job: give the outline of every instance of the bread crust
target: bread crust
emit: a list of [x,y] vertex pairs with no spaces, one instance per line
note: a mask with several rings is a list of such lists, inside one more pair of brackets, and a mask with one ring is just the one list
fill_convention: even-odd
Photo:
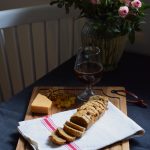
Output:
[[84,133],[85,132],[82,132],[73,128],[72,128],[65,124],[63,128],[65,132],[72,136],[74,136],[78,138],[82,136]]
[[52,140],[52,144],[53,143],[57,145],[62,145],[66,143],[66,140],[56,135],[55,132],[53,133],[52,134],[49,138],[51,142]]
[[65,132],[62,128],[57,128],[56,133],[59,137],[61,137],[67,141],[68,142],[73,142],[76,138],[77,137],[71,136]]
[[83,132],[87,129],[83,127],[70,121],[66,121],[66,123],[65,124],[73,128],[82,132]]
[[70,119],[70,121],[81,126],[85,128],[88,128],[88,123],[89,125],[91,121],[90,118],[85,115],[82,115],[77,114],[73,115]]

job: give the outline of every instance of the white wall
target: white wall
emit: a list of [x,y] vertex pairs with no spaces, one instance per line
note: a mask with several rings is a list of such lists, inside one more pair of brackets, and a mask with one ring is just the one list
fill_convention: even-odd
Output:
[[81,44],[79,42],[82,24],[82,19],[81,21],[76,19],[78,12],[73,10],[67,16],[64,9],[60,9],[54,6],[52,8],[48,5],[39,5],[41,6],[30,7],[0,11],[0,101],[5,100],[17,93],[25,87],[29,85],[65,61],[66,61],[76,53],[76,51]]
[[[136,35],[136,39],[134,44],[133,45],[129,43],[127,45],[126,50],[132,52],[134,52],[142,54],[150,55],[150,27],[149,29],[150,23],[150,14],[147,19],[147,21],[145,25],[143,25],[143,32],[138,32]],[[148,19],[149,17],[149,21]]]
[[3,10],[10,9],[23,7],[36,5],[47,4],[49,4],[50,0],[0,0],[0,10]]
[[[134,44],[132,45],[128,43],[126,49],[127,51],[134,52],[142,54],[150,55],[150,9],[146,11],[146,17],[145,19],[146,23],[142,25],[143,32],[138,32],[136,35],[136,40]],[[150,1],[149,0],[145,0],[145,2],[150,3]]]

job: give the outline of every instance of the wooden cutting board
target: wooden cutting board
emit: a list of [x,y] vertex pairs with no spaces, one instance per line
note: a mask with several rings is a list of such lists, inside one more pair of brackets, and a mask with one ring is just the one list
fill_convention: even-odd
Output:
[[[28,108],[25,116],[25,120],[28,120],[40,117],[43,117],[40,115],[36,115],[31,113],[30,110],[30,105],[38,93],[40,93],[46,95],[48,98],[50,95],[52,90],[58,90],[76,95],[77,95],[85,88],[81,87],[35,87],[32,94]],[[109,96],[110,101],[122,111],[126,114],[127,114],[126,99],[126,95],[123,96],[114,94],[111,93],[112,90],[124,90],[124,87],[95,87],[93,88],[96,94],[105,95],[105,96]],[[107,147],[102,150],[129,150],[129,141],[122,141]],[[16,149],[17,150],[32,150],[31,146],[28,143],[28,142],[23,139],[24,138],[20,136]],[[51,109],[50,114],[53,114],[62,111],[62,109],[58,109],[54,104]]]

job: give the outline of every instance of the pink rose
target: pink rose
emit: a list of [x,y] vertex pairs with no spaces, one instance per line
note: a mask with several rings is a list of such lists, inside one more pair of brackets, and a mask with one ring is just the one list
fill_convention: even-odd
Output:
[[133,0],[131,3],[132,7],[136,8],[140,8],[142,5],[141,1],[139,0]]
[[129,12],[129,8],[126,6],[121,6],[118,11],[118,12],[121,17],[125,17],[128,13]]

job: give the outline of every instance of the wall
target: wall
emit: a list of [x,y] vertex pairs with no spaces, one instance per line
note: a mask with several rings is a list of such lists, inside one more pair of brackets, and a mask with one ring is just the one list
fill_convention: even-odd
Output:
[[136,39],[134,44],[133,45],[128,42],[127,47],[126,45],[126,50],[132,52],[138,53],[141,54],[150,55],[150,27],[149,29],[150,23],[150,12],[149,10],[148,15],[146,18],[146,24],[143,24],[142,29],[144,30],[141,32],[136,33]]
[[39,5],[41,6],[23,8],[1,11],[0,14],[0,77],[0,101],[6,100],[26,87],[31,84],[62,63],[66,61],[76,53],[76,51],[80,45],[80,34],[82,25],[82,21],[76,19],[77,11],[73,11],[67,16],[64,9],[60,9],[56,7],[50,7],[47,5]]
[[0,0],[0,10],[5,10],[10,9],[23,7],[30,6],[39,5],[43,4],[47,4],[51,1],[49,0]]
[[[138,53],[143,54],[150,55],[150,41],[149,43],[150,35],[150,28],[149,30],[150,22],[150,9],[148,12],[147,10],[146,24],[142,24],[143,32],[136,33],[136,40],[134,44],[133,45],[128,42],[126,47],[126,51]],[[8,0],[0,0],[0,10],[5,9],[15,8],[20,7],[36,5],[45,4],[50,4],[48,3],[52,0],[12,0],[14,1]],[[145,2],[149,3],[150,2],[149,0],[145,0]]]
[[[143,32],[138,32],[136,35],[136,40],[134,44],[132,45],[128,43],[126,49],[127,51],[134,52],[142,54],[150,55],[150,9],[146,11],[146,17],[145,19],[146,23],[142,25]],[[148,0],[144,0],[145,2],[150,3],[150,1]]]

